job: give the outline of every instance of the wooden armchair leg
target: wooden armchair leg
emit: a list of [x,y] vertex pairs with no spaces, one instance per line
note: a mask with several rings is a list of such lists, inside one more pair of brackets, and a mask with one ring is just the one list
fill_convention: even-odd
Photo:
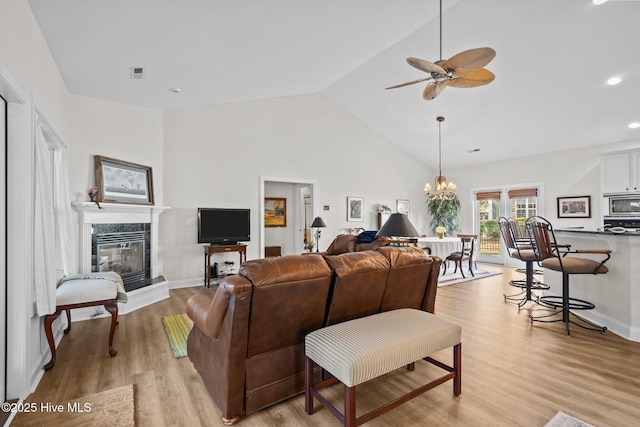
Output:
[[51,354],[51,358],[49,362],[44,365],[44,370],[47,371],[51,370],[54,367],[56,358],[56,352],[55,343],[52,331],[52,324],[61,312],[57,311],[55,313],[44,316],[44,325],[45,333],[49,346]]
[[107,303],[104,306],[106,310],[110,313],[112,318],[110,331],[109,338],[109,353],[111,357],[117,356],[117,350],[113,346],[113,339],[115,331],[116,326],[118,323],[118,307],[115,301]]

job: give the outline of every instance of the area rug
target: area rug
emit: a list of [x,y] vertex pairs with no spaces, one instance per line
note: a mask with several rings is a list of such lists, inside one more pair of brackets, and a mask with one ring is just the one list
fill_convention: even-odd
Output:
[[463,278],[459,270],[455,273],[453,273],[453,266],[447,268],[447,275],[440,275],[438,281],[438,286],[441,287],[476,280],[488,277],[498,275],[503,273],[500,271],[496,271],[484,268],[474,269],[474,276],[470,276],[472,275],[466,271],[465,272],[466,278]]
[[134,427],[135,423],[134,384],[128,385],[92,394],[68,402],[58,403],[48,402],[45,410],[42,403],[38,403],[38,410],[33,412],[24,412],[18,413],[11,425],[29,426],[70,427],[90,426],[95,427]]
[[181,358],[187,356],[187,338],[192,328],[193,324],[192,320],[185,314],[179,314],[162,318],[162,323],[170,345],[176,358]]
[[584,422],[578,419],[573,417],[566,414],[561,411],[559,411],[546,423],[544,427],[593,427],[592,425]]

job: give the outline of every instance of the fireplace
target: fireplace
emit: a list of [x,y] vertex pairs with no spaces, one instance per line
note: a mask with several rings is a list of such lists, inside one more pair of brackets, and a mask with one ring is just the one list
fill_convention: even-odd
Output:
[[130,301],[121,308],[123,312],[128,312],[168,297],[168,281],[161,275],[158,254],[158,226],[160,214],[170,208],[159,206],[107,203],[101,203],[99,208],[94,202],[74,202],[73,206],[79,214],[78,220],[80,227],[80,273],[86,273],[96,271],[116,271],[122,276]]
[[151,278],[151,264],[150,223],[125,223],[121,224],[92,224],[92,263],[91,272],[112,271],[119,273],[123,280],[126,292],[148,285]]

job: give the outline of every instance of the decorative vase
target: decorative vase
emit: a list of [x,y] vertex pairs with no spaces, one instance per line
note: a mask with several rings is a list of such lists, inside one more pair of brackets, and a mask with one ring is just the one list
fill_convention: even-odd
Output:
[[439,239],[443,239],[443,237],[444,233],[442,232],[438,233],[438,235]]

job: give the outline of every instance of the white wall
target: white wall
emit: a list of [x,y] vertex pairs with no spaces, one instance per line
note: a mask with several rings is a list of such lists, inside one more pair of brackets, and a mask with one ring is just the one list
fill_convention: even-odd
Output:
[[[247,252],[248,259],[259,258],[258,226],[260,176],[316,181],[316,215],[321,215],[328,227],[322,231],[320,250],[325,249],[337,234],[346,232],[349,227],[376,228],[375,207],[380,203],[395,206],[395,199],[411,200],[411,219],[420,232],[427,231],[426,206],[422,192],[425,180],[433,177],[435,173],[320,95],[307,95],[249,102],[169,111],[165,113],[164,182],[164,201],[173,209],[163,214],[160,225],[164,255],[164,275],[171,281],[191,280],[199,284],[203,273],[202,248],[196,242],[195,212],[198,206],[251,208],[252,239]],[[365,222],[346,222],[346,196],[364,197]],[[329,205],[330,211],[323,211],[323,205]]]
[[32,91],[54,122],[64,131],[66,127],[68,94],[64,83],[37,23],[26,0],[1,0],[0,5],[0,14],[2,21],[0,28],[0,59],[28,92]]

